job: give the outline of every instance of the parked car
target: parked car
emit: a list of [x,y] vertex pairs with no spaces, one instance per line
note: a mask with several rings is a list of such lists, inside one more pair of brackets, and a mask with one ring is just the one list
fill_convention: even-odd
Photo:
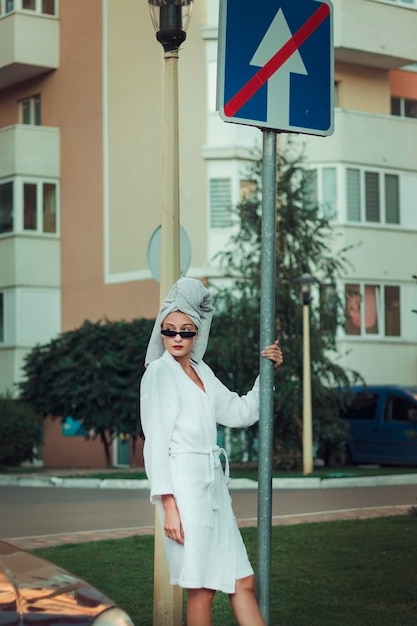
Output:
[[347,442],[347,450],[348,462],[359,463],[373,463],[391,465],[417,465],[417,386],[373,385],[352,387],[348,395],[347,407],[341,414],[342,419],[350,424],[350,435]]
[[114,602],[90,585],[76,576],[44,559],[40,558],[4,541],[0,541],[0,626],[27,626],[31,625],[46,626],[121,626],[133,626],[133,622],[126,613],[116,606]]

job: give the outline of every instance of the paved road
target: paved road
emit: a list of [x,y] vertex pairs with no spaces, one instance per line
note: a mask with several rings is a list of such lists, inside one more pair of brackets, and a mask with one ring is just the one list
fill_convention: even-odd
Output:
[[[141,533],[153,533],[154,507],[149,503],[147,490],[117,489],[55,488],[51,489],[7,486],[0,488],[0,537],[29,549],[45,545],[53,545],[65,542],[77,542],[110,537],[121,537]],[[416,505],[417,485],[399,485],[361,488],[273,490],[273,521],[275,525],[311,521],[365,517],[405,513],[411,506]],[[235,490],[232,494],[234,509],[240,525],[256,525],[257,505],[257,491]]]

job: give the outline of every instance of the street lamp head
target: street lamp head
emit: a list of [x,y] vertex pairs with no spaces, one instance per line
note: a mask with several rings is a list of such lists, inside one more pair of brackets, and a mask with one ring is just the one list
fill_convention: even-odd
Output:
[[300,285],[301,295],[303,305],[309,305],[310,303],[311,292],[311,288],[314,283],[318,283],[320,282],[317,278],[310,274],[304,273],[293,281]]
[[156,31],[156,37],[163,47],[165,52],[178,50],[180,46],[186,39],[186,33],[190,20],[193,0],[148,0],[152,22]]

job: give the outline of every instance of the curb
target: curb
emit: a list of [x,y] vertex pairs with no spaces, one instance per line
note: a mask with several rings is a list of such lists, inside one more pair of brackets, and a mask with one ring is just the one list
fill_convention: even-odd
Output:
[[[402,475],[396,475],[365,477],[304,478],[272,478],[272,488],[277,490],[284,489],[319,489],[387,486],[406,485],[417,485],[417,474],[406,474]],[[41,477],[31,477],[15,476],[0,476],[0,486],[6,486],[40,488],[56,487],[63,488],[110,489],[135,489],[140,490],[149,488],[148,479],[109,479],[87,478],[67,478],[55,476]],[[255,480],[243,479],[231,479],[228,486],[232,490],[257,490],[258,484]]]

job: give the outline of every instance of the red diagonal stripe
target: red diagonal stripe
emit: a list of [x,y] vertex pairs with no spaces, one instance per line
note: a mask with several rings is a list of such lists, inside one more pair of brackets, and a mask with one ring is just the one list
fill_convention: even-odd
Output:
[[233,117],[248,101],[269,79],[291,56],[308,38],[317,28],[330,14],[330,7],[326,4],[321,4],[317,10],[312,15],[293,35],[284,45],[229,101],[224,107],[224,112],[227,117]]

